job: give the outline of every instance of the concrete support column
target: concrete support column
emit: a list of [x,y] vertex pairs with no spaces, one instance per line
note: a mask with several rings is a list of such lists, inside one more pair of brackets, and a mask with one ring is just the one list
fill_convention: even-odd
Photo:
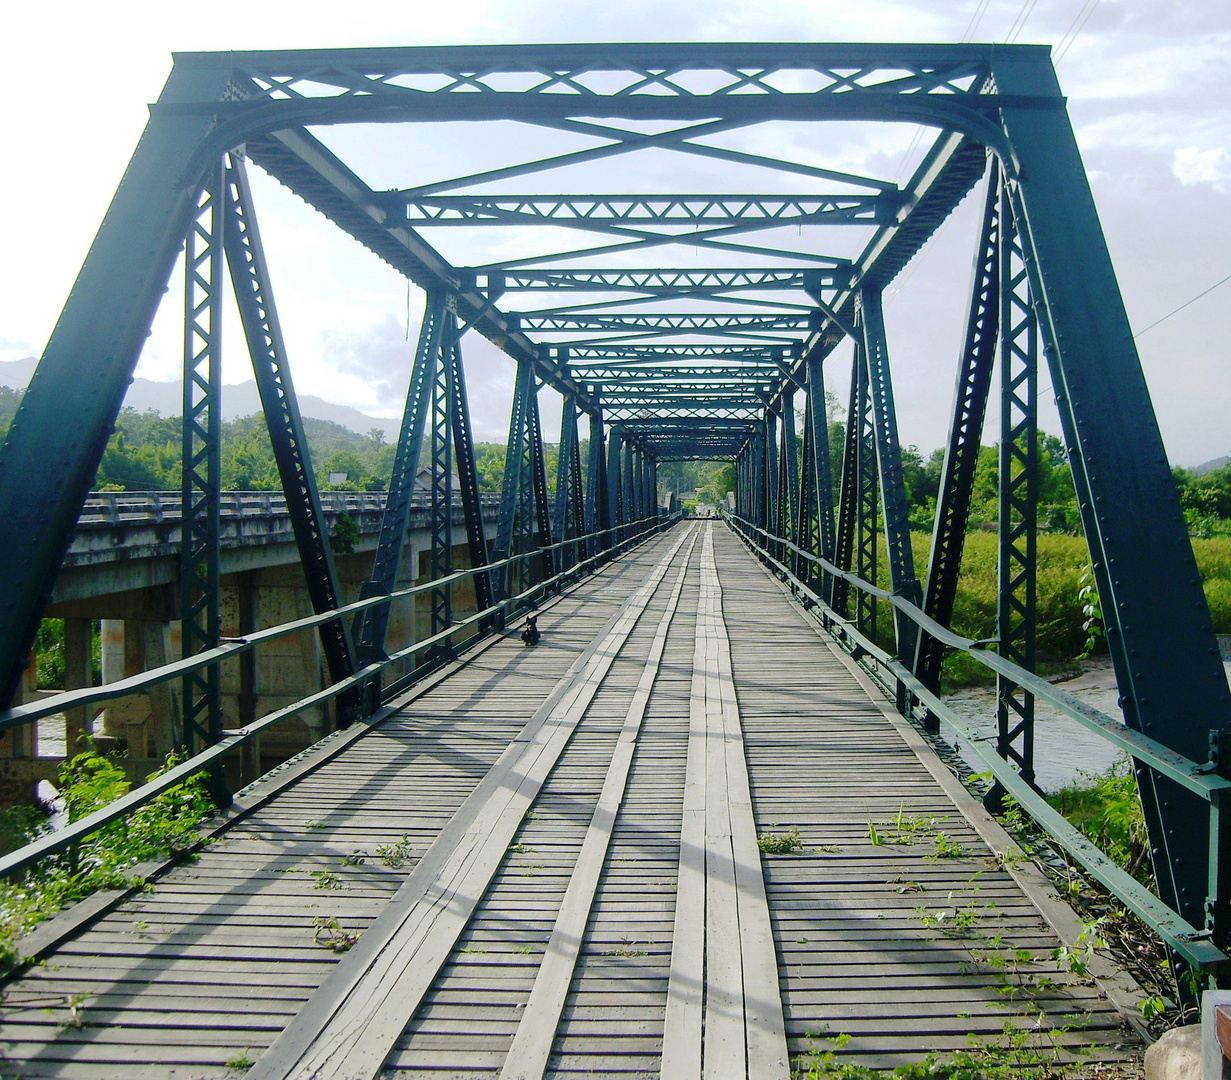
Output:
[[[238,678],[237,707],[240,727],[244,727],[258,719],[258,709],[260,690],[256,650],[251,650],[238,657]],[[236,576],[238,636],[244,637],[256,631],[259,625],[259,592],[256,572],[250,571]],[[260,757],[260,736],[256,736],[240,748],[241,784],[245,785],[257,779],[262,773]]]
[[[145,691],[109,703],[104,715],[104,735],[126,741],[130,759],[162,760],[174,748],[173,697],[171,685],[165,682]],[[167,664],[170,656],[171,638],[170,627],[164,621],[142,619],[120,620],[102,620],[102,677],[104,685]]]
[[[84,618],[64,618],[65,690],[72,690],[90,686],[92,682],[92,621]],[[87,705],[65,711],[65,757],[70,758],[84,749],[80,737],[91,730],[91,717],[87,717]]]

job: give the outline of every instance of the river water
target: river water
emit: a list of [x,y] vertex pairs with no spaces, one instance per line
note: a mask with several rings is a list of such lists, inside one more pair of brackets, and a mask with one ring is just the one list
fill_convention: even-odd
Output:
[[[1119,750],[1089,729],[1057,713],[1046,702],[1036,701],[1035,738],[1035,765],[1037,782],[1045,792],[1055,791],[1078,779],[1080,773],[1103,773],[1121,756]],[[1080,676],[1057,683],[1057,687],[1079,698],[1110,716],[1121,719],[1115,676],[1110,661],[1103,659],[1086,663]],[[994,747],[996,724],[996,696],[993,688],[974,688],[957,691],[944,699],[964,722],[986,738],[985,747]],[[960,739],[957,743],[958,751],[975,772],[985,771],[985,767]],[[1228,679],[1231,684],[1231,661],[1225,661]],[[953,734],[942,725],[942,736]]]

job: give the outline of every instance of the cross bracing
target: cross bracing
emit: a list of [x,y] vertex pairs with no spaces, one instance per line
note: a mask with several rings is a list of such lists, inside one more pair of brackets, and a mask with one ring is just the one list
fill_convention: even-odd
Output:
[[[473,564],[499,563],[480,583],[499,604],[579,559],[622,541],[657,506],[656,464],[671,459],[728,459],[737,468],[736,516],[767,543],[765,556],[806,576],[813,596],[850,632],[888,639],[923,688],[937,685],[993,365],[1002,365],[1002,513],[999,655],[1033,663],[1036,385],[1042,363],[1055,393],[1128,728],[1210,774],[1210,735],[1231,727],[1231,705],[1190,544],[1084,170],[1047,49],[1033,46],[697,42],[180,54],[0,452],[0,506],[8,533],[0,582],[0,667],[11,695],[167,279],[187,236],[198,266],[206,232],[216,264],[220,248],[202,216],[225,160],[228,190],[245,190],[244,169],[259,167],[426,293],[381,555],[366,594],[381,596],[396,576],[409,487],[424,461],[432,472],[434,574],[448,574],[454,461],[467,515],[477,514],[478,492],[462,352],[473,329],[517,366],[496,550],[469,528]],[[904,497],[893,381],[895,346],[882,313],[882,294],[972,190],[985,201],[941,495],[924,580],[914,564]],[[1223,947],[1231,943],[1231,857],[1231,829],[1179,768],[1170,772],[1155,760],[1137,766],[1161,902]],[[301,526],[299,540],[317,614],[336,608],[336,588],[314,515],[315,497],[264,260],[254,257],[244,277],[249,351],[272,380],[266,410]],[[412,125],[464,143],[489,123],[520,125],[556,148],[540,155],[514,145],[501,162],[374,183],[331,147],[330,129],[347,124]],[[902,183],[764,147],[792,144],[755,136],[770,124],[804,125],[822,152],[827,124],[918,124],[927,134],[920,162]],[[842,342],[850,345],[851,391],[840,485],[832,484],[823,380]],[[1030,780],[1033,714],[1022,673],[1002,676],[1002,751]],[[383,650],[383,626],[375,615],[356,627],[325,623],[334,680]],[[565,399],[554,499],[545,477],[541,390]],[[889,626],[849,574],[875,587],[880,544],[887,556],[889,592],[929,624],[898,614]],[[219,327],[197,312],[190,363],[207,366]],[[222,225],[258,242],[253,208],[225,203]],[[207,540],[217,500],[202,496],[185,530]],[[198,421],[192,457],[207,462],[210,425]],[[449,597],[437,589],[432,625],[450,625]],[[915,718],[919,700],[899,681],[898,706]],[[207,469],[192,480],[208,495]]]

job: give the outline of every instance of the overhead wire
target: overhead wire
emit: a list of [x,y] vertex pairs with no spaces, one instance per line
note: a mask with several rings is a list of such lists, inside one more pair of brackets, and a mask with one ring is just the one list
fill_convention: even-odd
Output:
[[1084,28],[1089,19],[1099,4],[1100,0],[1083,0],[1082,6],[1057,46],[1055,51],[1053,63],[1060,63]]
[[1220,286],[1231,280],[1231,274],[1229,274],[1157,320],[1133,335],[1134,340],[1186,308]]
[[1006,35],[1004,44],[1014,44],[1024,29],[1026,24],[1036,5],[1039,0],[1024,0],[1018,14]]

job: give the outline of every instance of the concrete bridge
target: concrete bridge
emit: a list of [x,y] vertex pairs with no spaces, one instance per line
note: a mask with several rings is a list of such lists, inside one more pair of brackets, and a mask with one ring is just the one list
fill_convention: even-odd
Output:
[[[64,619],[65,690],[91,684],[93,626],[101,622],[101,677],[104,685],[165,664],[181,655],[180,594],[181,495],[176,492],[94,492],[86,502],[45,615]],[[224,636],[235,637],[311,615],[312,611],[285,497],[281,492],[224,492],[221,499],[220,562]],[[222,667],[222,692],[226,727],[235,727],[306,696],[328,679],[317,634],[308,630],[267,647],[249,662],[237,661]],[[134,779],[144,779],[178,743],[179,686],[168,684],[108,703],[97,732],[127,748],[126,766]],[[59,718],[19,729],[0,742],[0,801],[28,801],[38,779],[52,780],[65,751],[65,729],[71,750],[85,722],[84,710],[70,710],[66,729]],[[359,532],[349,550],[334,553],[344,598],[354,601],[369,573],[386,503],[385,493],[323,492],[320,499],[331,535],[338,515],[347,514]],[[316,741],[333,727],[328,705],[311,708],[263,737],[259,746],[247,750],[241,771],[245,783]],[[398,582],[400,588],[426,579],[431,537],[429,495],[420,492],[412,503]],[[389,624],[390,648],[402,647],[430,632],[430,611],[413,600],[394,609]],[[21,701],[40,697],[33,655],[22,680]],[[474,588],[462,582],[453,600],[460,616],[475,610]],[[498,496],[483,497],[485,538],[494,540]],[[451,554],[456,567],[470,566],[468,546],[458,543]],[[237,783],[242,779],[239,759],[230,766]],[[463,509],[457,503],[451,516],[460,527]]]

